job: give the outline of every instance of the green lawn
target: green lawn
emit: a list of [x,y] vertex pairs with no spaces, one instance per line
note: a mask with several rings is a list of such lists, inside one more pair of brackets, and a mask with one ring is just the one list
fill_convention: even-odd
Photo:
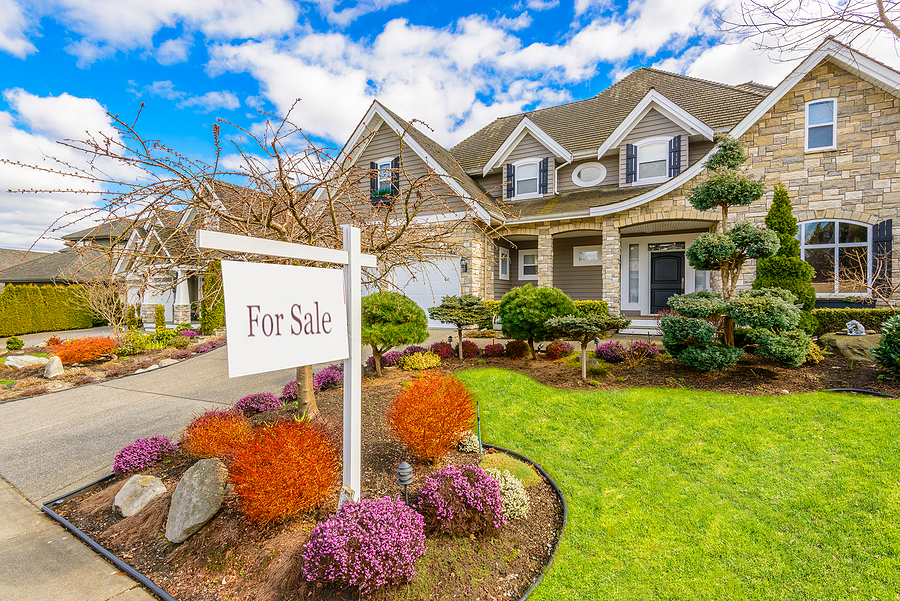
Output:
[[895,600],[900,598],[900,400],[826,393],[771,397],[725,395],[684,390],[634,389],[620,391],[568,392],[547,388],[522,375],[497,369],[476,369],[457,374],[480,400],[484,441],[521,451],[545,467],[561,488],[569,503],[569,522],[555,564],[532,599],[676,599]]

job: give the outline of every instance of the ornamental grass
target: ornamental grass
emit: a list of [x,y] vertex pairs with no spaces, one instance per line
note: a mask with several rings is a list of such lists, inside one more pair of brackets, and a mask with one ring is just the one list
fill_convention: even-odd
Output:
[[229,455],[237,444],[248,437],[252,428],[251,422],[241,413],[234,410],[212,410],[197,416],[185,429],[182,435],[181,444],[183,451],[197,458],[224,457]]

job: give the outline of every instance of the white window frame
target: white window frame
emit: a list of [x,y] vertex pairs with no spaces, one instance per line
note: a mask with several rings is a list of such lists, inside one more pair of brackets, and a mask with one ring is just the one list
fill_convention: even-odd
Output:
[[[513,166],[515,169],[515,194],[511,200],[521,200],[544,197],[540,192],[540,164],[543,158],[536,158],[532,157],[515,162]],[[536,193],[519,194],[519,166],[534,164],[536,168],[536,174],[535,178],[536,184]],[[548,174],[548,184],[549,182],[549,172]]]
[[[635,180],[632,185],[644,185],[664,182],[670,179],[669,174],[670,165],[669,162],[669,149],[668,144],[672,137],[658,136],[656,137],[648,138],[641,140],[634,144],[636,149]],[[663,144],[665,148],[665,170],[663,176],[651,177],[640,179],[641,152],[642,148],[657,144]]]
[[[597,161],[592,161],[576,165],[572,172],[571,180],[576,186],[583,187],[590,187],[599,185],[607,176],[607,168],[601,163]],[[576,177],[580,169],[585,167],[594,167],[600,169],[600,176],[594,180],[588,182],[581,180]]]
[[538,273],[526,275],[524,272],[525,265],[524,260],[526,255],[534,255],[535,259],[535,267],[539,272],[538,261],[538,249],[521,249],[518,251],[519,275],[519,280],[539,280]]
[[[591,245],[587,246],[577,246],[573,247],[573,266],[577,267],[584,266],[592,266],[601,265],[602,263],[601,245]],[[579,252],[597,252],[597,259],[593,260],[579,260]]]
[[[500,280],[509,280],[509,254],[510,252],[508,248],[498,247],[499,251],[498,272],[498,276]],[[506,268],[506,272],[504,275],[503,271],[504,261]]]
[[[873,259],[872,244],[872,225],[845,219],[814,219],[798,223],[798,233],[800,241],[800,257],[805,260],[807,249],[821,249],[834,248],[834,286],[832,292],[816,292],[816,298],[839,297],[852,297],[869,296],[871,291],[867,290],[863,292],[839,292],[839,273],[840,267],[839,260],[840,256],[839,252],[841,248],[866,248],[867,272],[867,285],[871,286],[872,282]],[[826,245],[806,244],[805,225],[811,223],[820,223],[823,222],[833,222],[835,229],[835,243]],[[845,223],[865,227],[867,232],[867,241],[863,243],[840,243],[840,223]]]
[[[805,104],[804,132],[805,142],[805,152],[816,152],[836,149],[838,103],[836,98],[822,98],[816,100],[810,101]],[[810,126],[809,110],[811,105],[830,101],[833,105],[833,119],[831,123],[832,131],[832,142],[830,146],[826,146],[813,148],[809,148],[809,132]],[[823,123],[814,125],[811,127],[821,127],[828,124]]]
[[[375,189],[380,190],[387,188],[391,188],[392,164],[396,157],[387,157],[376,161],[377,169],[378,187]],[[382,176],[387,175],[386,179]],[[387,166],[383,168],[386,163]]]

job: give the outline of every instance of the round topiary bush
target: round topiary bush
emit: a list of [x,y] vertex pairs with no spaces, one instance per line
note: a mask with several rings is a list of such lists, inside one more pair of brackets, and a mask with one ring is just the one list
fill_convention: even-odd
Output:
[[764,356],[789,367],[799,367],[805,363],[810,350],[812,340],[805,332],[797,330],[775,334],[763,329],[756,338],[758,345],[756,349],[757,354]]
[[397,585],[410,582],[416,573],[414,562],[426,552],[423,518],[399,499],[384,498],[378,499],[365,499],[344,504],[339,511],[315,526],[303,548],[301,565],[302,575],[308,581],[334,582],[358,587],[361,594],[368,594],[385,585]]
[[6,341],[6,348],[9,350],[19,350],[24,347],[24,343],[21,339],[16,336],[10,336]]
[[687,365],[703,371],[726,370],[734,366],[743,354],[741,349],[724,345],[720,343],[710,343],[705,345],[691,346],[685,349],[678,355],[678,359]]
[[400,293],[385,291],[371,294],[361,299],[362,343],[371,346],[373,354],[376,373],[380,376],[382,366],[380,359],[383,353],[389,349],[404,344],[416,344],[424,341],[428,337],[426,315],[422,309],[413,301]]
[[890,318],[882,324],[881,331],[881,339],[877,347],[871,351],[875,358],[878,366],[895,376],[900,376],[900,315]]
[[546,354],[547,359],[555,361],[569,356],[574,349],[573,345],[562,340],[555,340],[547,347]]
[[513,340],[506,344],[505,353],[506,351],[506,356],[512,359],[523,359],[529,352],[529,347],[524,341],[518,340]]
[[437,355],[443,360],[448,359],[454,356],[454,349],[452,345],[445,341],[439,341],[432,344],[429,351]]
[[[462,345],[462,354],[463,358],[475,358],[481,355],[481,350],[475,342],[468,340],[463,340]],[[455,356],[459,356],[459,344],[454,348],[453,352]]]
[[237,444],[243,441],[250,434],[252,427],[251,423],[243,414],[233,410],[212,410],[199,415],[187,426],[182,434],[181,447],[187,453],[198,458],[223,457],[231,454]]
[[576,314],[575,304],[567,295],[557,288],[533,287],[529,284],[514,289],[504,295],[500,302],[498,313],[502,322],[504,335],[527,342],[533,359],[537,359],[533,343],[553,339],[553,333],[545,326],[545,322],[554,317]]
[[229,477],[234,486],[240,511],[250,521],[263,524],[301,514],[310,510],[326,496],[334,485],[339,463],[337,454],[321,424],[308,420],[291,420],[257,428],[233,450],[229,467]]
[[414,505],[418,512],[424,516],[427,530],[434,533],[462,536],[472,535],[479,536],[496,533],[507,521],[503,510],[503,500],[498,481],[478,466],[466,465],[464,466],[448,466],[431,473],[425,480]]
[[152,437],[139,439],[121,449],[114,458],[113,467],[114,472],[119,475],[140,470],[151,466],[165,457],[178,451],[178,447],[167,437],[162,435],[156,435]]
[[503,508],[505,516],[509,519],[522,519],[526,517],[529,510],[530,502],[528,494],[523,483],[508,470],[501,470],[493,468],[488,468],[484,470],[498,481],[503,501]]
[[402,358],[399,365],[401,369],[406,371],[431,369],[440,365],[441,361],[440,357],[433,353],[429,352],[418,352]]
[[270,393],[255,393],[241,398],[234,406],[234,410],[247,414],[257,413],[279,408],[283,404],[280,398]]
[[499,343],[492,344],[486,345],[483,351],[485,357],[502,357],[506,355],[506,350],[503,344]]

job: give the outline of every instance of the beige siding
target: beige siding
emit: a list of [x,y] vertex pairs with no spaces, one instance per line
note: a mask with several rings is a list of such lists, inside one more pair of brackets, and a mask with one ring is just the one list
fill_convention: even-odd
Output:
[[689,166],[693,165],[705,157],[708,152],[715,146],[715,142],[704,140],[691,143],[689,151]]
[[644,139],[654,137],[666,137],[671,138],[681,134],[682,138],[681,158],[683,171],[689,164],[689,148],[688,133],[655,109],[651,109],[640,122],[636,124],[622,142],[619,148],[619,186],[631,185],[626,183],[625,171],[626,149],[626,144],[635,144]]
[[503,280],[499,279],[499,252],[495,246],[494,252],[494,265],[493,269],[494,285],[494,300],[500,300],[504,294],[513,288],[528,284],[537,285],[537,280],[519,280],[518,276],[519,274],[518,251],[521,250],[537,249],[537,241],[532,242],[517,242],[514,249],[510,243],[499,243],[510,248],[509,259],[509,280]]
[[550,151],[529,133],[526,132],[523,138],[520,142],[505,160],[501,167],[501,180],[504,184],[501,191],[503,199],[505,196],[506,164],[515,162],[526,159],[533,158],[540,160],[545,158],[549,158],[548,165],[548,195],[551,195],[554,188],[554,182],[555,160]]
[[484,178],[473,176],[473,179],[483,187],[488,194],[498,199],[503,199],[505,192],[505,187],[503,184],[505,174],[505,170],[503,174],[499,173],[490,174]]
[[[564,192],[582,190],[586,189],[575,184],[572,180],[572,175],[576,167],[589,162],[599,162],[595,159],[589,159],[570,164],[563,167],[559,170],[559,191]],[[599,185],[608,185],[617,183],[619,179],[618,173],[619,165],[618,157],[614,156],[606,156],[599,161],[607,170],[607,174],[605,178]]]
[[[361,169],[368,169],[371,162],[375,162],[390,157],[400,156],[400,138],[387,124],[382,124],[358,159],[356,165]],[[403,161],[400,185],[401,192],[409,187],[409,180],[423,177],[428,171],[426,162],[404,143],[402,154]],[[457,197],[450,197],[444,206],[424,207],[420,214],[425,215],[447,212],[466,211],[468,207],[463,200]],[[366,175],[359,180],[365,194],[369,188],[369,177]],[[443,189],[434,191],[436,194],[450,192],[442,185]]]
[[599,235],[574,238],[555,238],[553,244],[553,285],[563,291],[574,300],[602,300],[602,265],[574,267],[574,246],[600,246],[603,238]]

